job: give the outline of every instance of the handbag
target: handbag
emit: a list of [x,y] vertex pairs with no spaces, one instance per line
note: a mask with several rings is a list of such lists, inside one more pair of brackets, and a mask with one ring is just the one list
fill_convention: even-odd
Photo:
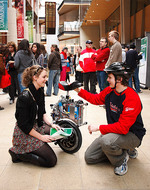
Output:
[[2,76],[0,83],[0,88],[5,88],[11,85],[11,77],[8,73],[6,69],[5,70],[5,74],[3,75]]

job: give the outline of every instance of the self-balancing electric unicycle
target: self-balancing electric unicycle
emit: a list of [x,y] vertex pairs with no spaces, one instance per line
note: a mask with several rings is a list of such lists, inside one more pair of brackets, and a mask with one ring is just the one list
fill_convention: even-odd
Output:
[[67,95],[64,97],[65,96],[61,96],[59,101],[55,104],[51,104],[52,111],[51,115],[54,123],[58,124],[60,127],[65,128],[72,128],[72,134],[68,137],[62,138],[58,140],[55,141],[55,144],[58,144],[62,150],[66,152],[71,154],[77,152],[80,148],[82,144],[82,136],[79,127],[83,125],[87,124],[87,122],[83,122],[83,114],[84,106],[89,105],[81,100],[75,101],[69,96],[69,91],[70,91],[82,86],[82,84],[76,81],[70,84],[66,83],[65,81],[61,81],[59,84],[59,88],[65,91],[67,91]]

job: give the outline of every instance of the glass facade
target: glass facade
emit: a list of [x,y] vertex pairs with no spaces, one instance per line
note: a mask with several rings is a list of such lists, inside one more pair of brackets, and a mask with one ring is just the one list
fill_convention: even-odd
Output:
[[107,33],[112,30],[117,26],[120,24],[120,6],[106,19],[105,24],[105,32]]
[[130,12],[130,16],[132,16],[137,13],[137,12],[141,10],[145,7],[150,4],[150,0],[131,0],[130,3],[130,8],[131,6]]

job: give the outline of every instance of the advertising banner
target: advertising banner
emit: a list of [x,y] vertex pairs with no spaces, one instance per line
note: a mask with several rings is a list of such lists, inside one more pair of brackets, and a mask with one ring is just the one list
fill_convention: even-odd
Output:
[[32,11],[27,11],[26,13],[28,22],[28,26],[29,38],[29,43],[33,43],[33,24]]
[[7,10],[8,4],[7,0],[0,0],[0,32],[8,32],[8,19]]
[[23,0],[15,0],[15,6],[17,14],[16,16],[17,18],[17,38],[19,39],[23,39],[24,37],[24,11],[23,4]]
[[147,51],[148,39],[149,38],[145,37],[141,39],[141,45],[142,59],[140,60],[139,69],[139,77],[141,86],[146,87],[146,77],[147,63]]

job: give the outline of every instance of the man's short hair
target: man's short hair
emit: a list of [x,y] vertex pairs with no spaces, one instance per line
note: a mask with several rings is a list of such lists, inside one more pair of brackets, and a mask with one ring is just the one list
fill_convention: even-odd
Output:
[[113,36],[118,42],[119,39],[119,32],[115,31],[117,30],[112,30],[114,31],[109,32],[109,35]]
[[101,37],[101,39],[105,39],[105,41],[108,45],[108,41],[107,37]]
[[130,44],[130,49],[135,49],[137,47],[133,44]]

